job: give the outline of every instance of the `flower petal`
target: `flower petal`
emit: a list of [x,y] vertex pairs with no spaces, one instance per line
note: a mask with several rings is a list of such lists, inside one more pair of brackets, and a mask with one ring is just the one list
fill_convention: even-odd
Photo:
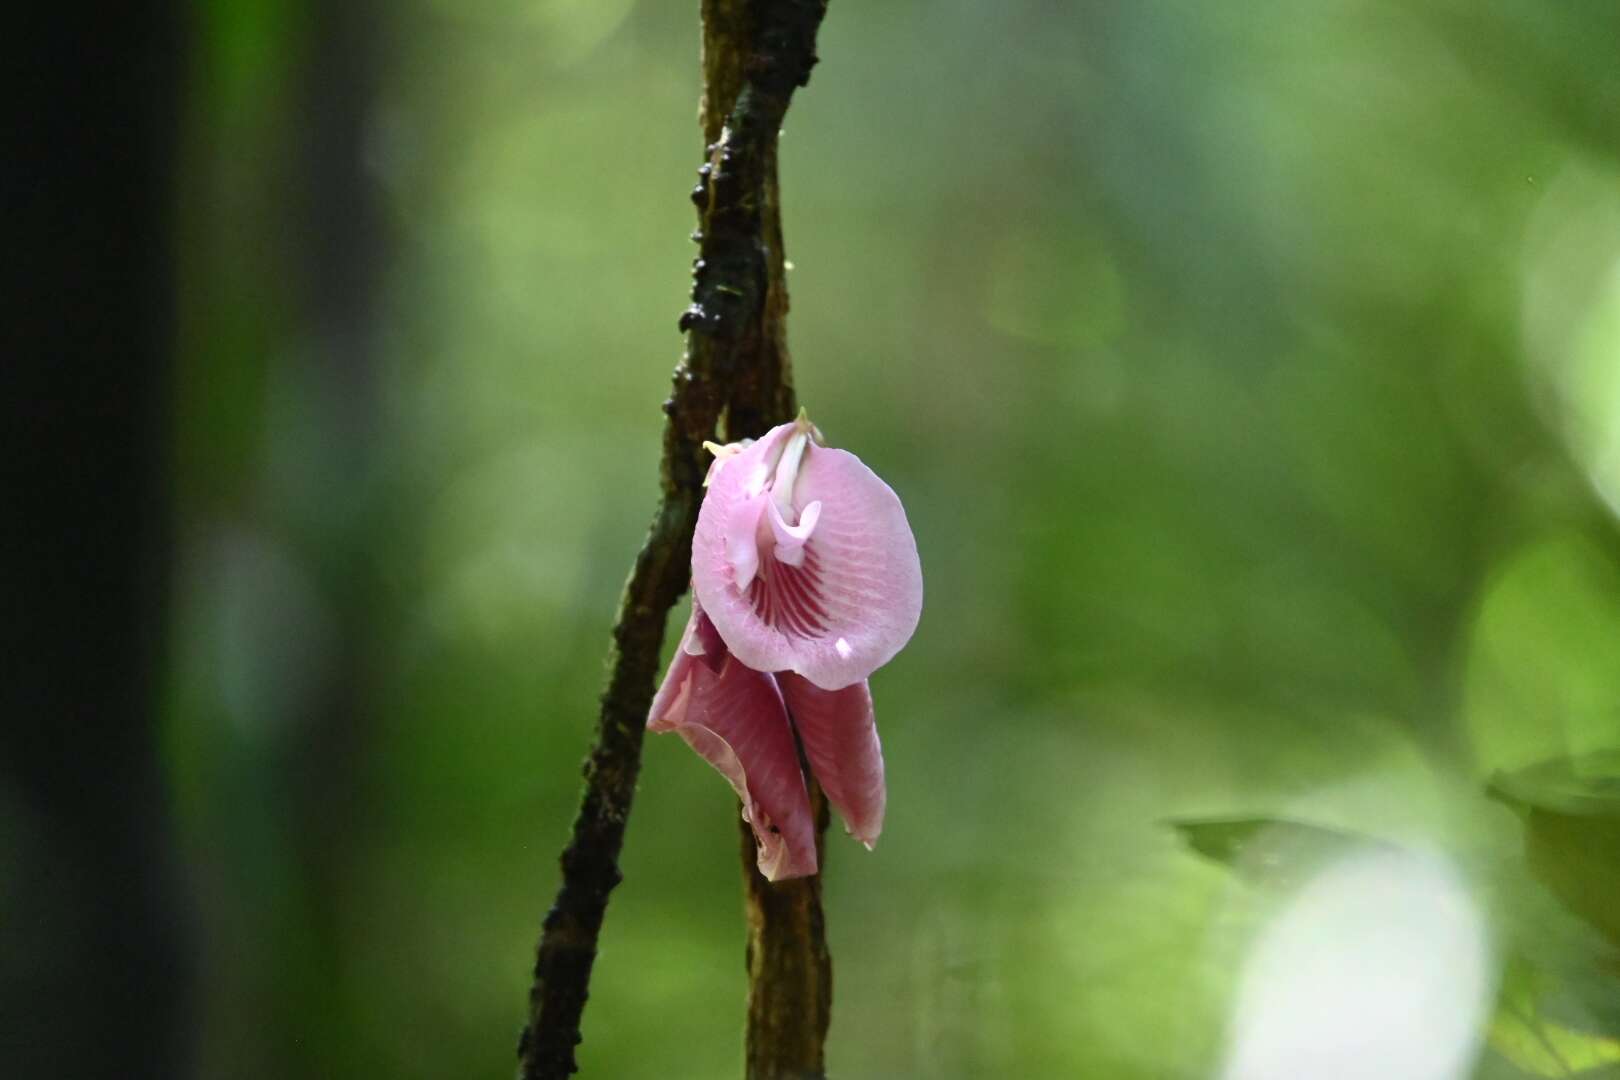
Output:
[[833,806],[840,812],[850,833],[871,849],[881,832],[885,806],[884,764],[868,684],[865,680],[836,691],[826,691],[794,673],[783,673],[777,678],[790,715],[802,743],[812,771]]
[[681,652],[702,658],[711,672],[718,674],[728,651],[712,622],[694,599],[692,614],[681,644]]
[[770,501],[766,495],[762,494],[737,501],[727,516],[724,543],[725,558],[732,571],[732,580],[740,590],[747,590],[754,579],[761,562],[759,538],[761,520]]
[[771,501],[767,506],[768,519],[774,542],[773,553],[776,561],[795,567],[802,566],[804,559],[804,546],[813,533],[820,514],[822,504],[818,501],[809,503],[799,515],[799,523],[795,526],[788,525],[775,502]]
[[710,655],[694,656],[684,647],[686,640],[699,640],[698,624],[705,617],[699,608],[689,623],[686,636],[653,703],[647,728],[654,732],[674,731],[728,780],[743,803],[743,815],[752,825],[759,848],[759,871],[771,881],[814,874],[817,868],[814,826],[794,738],[774,676],[748,668],[729,655],[722,656],[717,670],[710,670]]
[[797,672],[824,689],[838,689],[859,682],[897,653],[913,634],[921,612],[922,580],[915,542],[899,500],[893,490],[851,453],[813,444],[807,445],[793,481],[793,504],[799,508],[821,503],[811,534],[790,561],[778,561],[761,550],[758,565],[741,575],[728,558],[728,539],[740,531],[735,523],[748,517],[761,491],[754,485],[795,424],[779,426],[726,464],[707,488],[693,540],[693,590],[732,653],[756,670]]
[[683,637],[682,644],[675,652],[662,682],[654,696],[649,712],[647,727],[650,732],[665,732],[674,730],[684,723],[690,705],[693,681],[698,668],[705,665],[708,658],[687,649],[688,643],[694,641],[693,626],[697,618],[695,614]]

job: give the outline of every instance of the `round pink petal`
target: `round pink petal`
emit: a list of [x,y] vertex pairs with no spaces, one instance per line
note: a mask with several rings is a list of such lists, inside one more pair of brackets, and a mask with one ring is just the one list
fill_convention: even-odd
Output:
[[[764,671],[793,671],[829,691],[857,683],[894,656],[913,634],[920,616],[923,584],[915,542],[897,495],[852,453],[813,444],[806,448],[792,493],[795,514],[817,501],[821,508],[796,566],[775,560],[773,551],[760,550],[758,568],[740,579],[728,556],[726,538],[737,534],[739,512],[757,498],[769,463],[797,425],[782,425],[730,460],[711,479],[695,530],[693,553],[693,590],[732,653],[750,667]],[[772,536],[768,521],[762,535]]]

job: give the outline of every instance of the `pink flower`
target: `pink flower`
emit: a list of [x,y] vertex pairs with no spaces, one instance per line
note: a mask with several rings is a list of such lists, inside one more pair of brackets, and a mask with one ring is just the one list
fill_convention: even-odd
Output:
[[885,799],[882,755],[866,678],[908,642],[920,617],[923,584],[914,539],[896,494],[852,454],[826,446],[802,412],[798,421],[777,427],[757,441],[717,448],[693,542],[693,614],[648,718],[650,731],[677,731],[736,788],[759,844],[759,868],[775,881],[816,872],[814,832],[794,734],[817,780],[853,835],[870,848],[881,831]]
[[921,611],[922,581],[916,547],[902,507],[894,492],[853,454],[821,445],[815,428],[802,419],[779,426],[751,445],[723,448],[711,471],[694,537],[692,577],[695,594],[732,652],[756,671],[793,671],[823,689],[836,690],[857,683],[894,656],[912,635]]
[[767,879],[776,880],[812,874],[817,870],[814,823],[783,696],[773,675],[748,668],[727,652],[704,613],[694,603],[694,611],[664,681],[653,702],[647,727],[654,732],[676,731],[729,781],[744,805],[743,814],[754,830],[759,846],[758,866]]

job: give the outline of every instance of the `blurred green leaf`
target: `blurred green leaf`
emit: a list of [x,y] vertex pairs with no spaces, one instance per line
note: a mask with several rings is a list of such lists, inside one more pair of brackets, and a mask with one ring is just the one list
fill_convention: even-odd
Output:
[[1569,909],[1620,947],[1620,805],[1620,751],[1601,751],[1574,757],[1553,759],[1511,772],[1494,774],[1489,783],[1487,793],[1517,810],[1525,824],[1525,860],[1531,871]]
[[1527,1077],[1585,1077],[1591,1080],[1620,1075],[1620,1038],[1572,1029],[1544,1015],[1534,995],[1505,984],[1488,1029],[1488,1045]]
[[1606,750],[1570,757],[1551,759],[1513,771],[1499,771],[1490,778],[1487,791],[1494,797],[1523,812],[1536,810],[1576,817],[1612,820],[1620,820],[1620,750]]
[[1302,822],[1266,817],[1236,817],[1232,818],[1170,819],[1165,823],[1178,832],[1192,851],[1228,868],[1247,881],[1270,888],[1291,889],[1313,878],[1319,871],[1353,851],[1394,847],[1386,842],[1360,834]]

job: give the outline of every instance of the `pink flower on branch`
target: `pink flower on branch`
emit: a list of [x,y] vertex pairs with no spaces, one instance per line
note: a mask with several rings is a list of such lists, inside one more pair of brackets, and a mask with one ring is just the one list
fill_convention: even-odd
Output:
[[922,611],[922,581],[914,539],[896,494],[853,454],[827,446],[802,412],[797,421],[779,426],[755,442],[710,447],[716,454],[693,539],[693,615],[649,715],[649,730],[678,732],[734,785],[759,843],[759,871],[772,881],[815,873],[814,829],[794,735],[814,776],[855,837],[870,848],[881,831],[885,798],[883,764],[867,677],[906,645]]

